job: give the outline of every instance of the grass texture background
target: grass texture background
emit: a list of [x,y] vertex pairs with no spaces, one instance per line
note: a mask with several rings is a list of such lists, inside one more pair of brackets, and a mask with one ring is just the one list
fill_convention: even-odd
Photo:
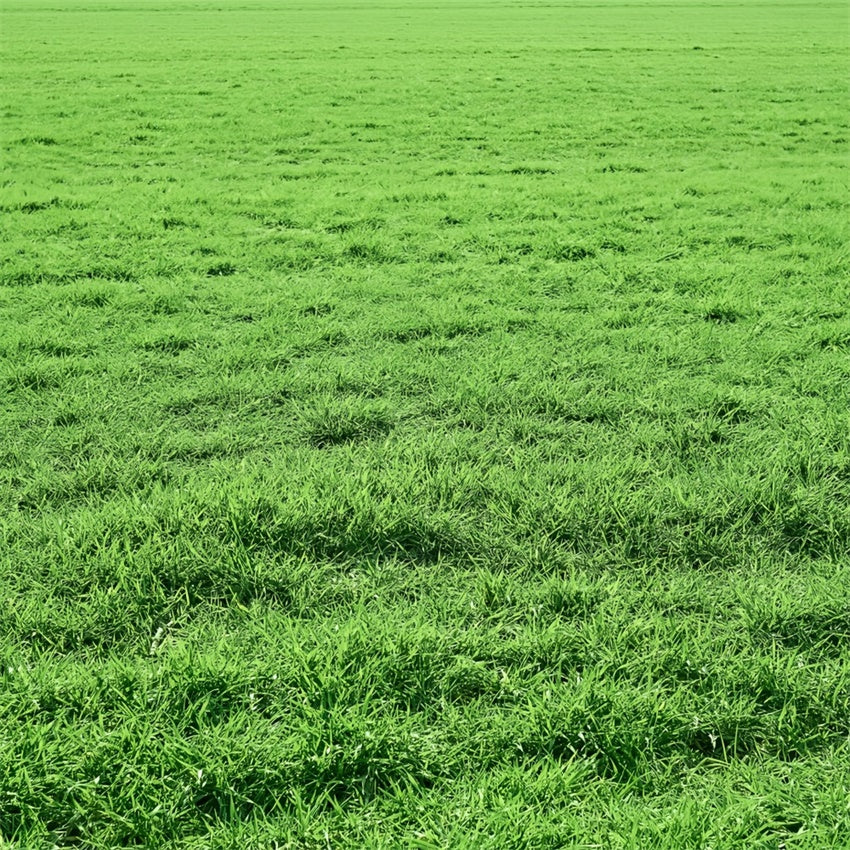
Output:
[[848,277],[848,24],[846,3],[390,3],[247,0],[3,0],[0,360],[0,843],[3,847],[310,848],[845,848],[850,845],[850,557],[850,281]]

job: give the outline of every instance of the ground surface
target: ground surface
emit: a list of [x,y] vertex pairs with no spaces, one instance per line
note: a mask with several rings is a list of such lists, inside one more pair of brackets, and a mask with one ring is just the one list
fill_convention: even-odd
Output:
[[848,34],[846,4],[355,3],[7,0],[2,6],[2,264],[0,274],[0,824],[2,847],[310,848],[345,847],[845,848],[850,845],[848,710],[850,695],[850,284],[848,280]]

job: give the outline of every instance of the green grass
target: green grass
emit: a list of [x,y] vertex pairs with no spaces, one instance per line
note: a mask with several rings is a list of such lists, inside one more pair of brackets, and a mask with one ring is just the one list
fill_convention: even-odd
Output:
[[850,845],[850,232],[846,4],[341,3],[210,0],[7,0],[2,4],[0,370],[0,846],[28,848],[713,848],[845,848]]

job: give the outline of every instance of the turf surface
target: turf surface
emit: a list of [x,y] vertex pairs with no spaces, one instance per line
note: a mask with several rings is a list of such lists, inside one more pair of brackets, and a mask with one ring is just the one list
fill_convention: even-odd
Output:
[[0,847],[209,848],[845,848],[850,845],[850,418],[847,4],[324,3],[259,0],[4,0],[0,13],[3,52],[0,323]]

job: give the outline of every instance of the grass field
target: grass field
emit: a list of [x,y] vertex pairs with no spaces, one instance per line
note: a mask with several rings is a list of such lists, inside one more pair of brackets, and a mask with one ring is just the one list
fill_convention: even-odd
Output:
[[850,89],[847,3],[339,2],[303,0],[2,0],[0,373],[0,848],[311,848],[850,848]]

